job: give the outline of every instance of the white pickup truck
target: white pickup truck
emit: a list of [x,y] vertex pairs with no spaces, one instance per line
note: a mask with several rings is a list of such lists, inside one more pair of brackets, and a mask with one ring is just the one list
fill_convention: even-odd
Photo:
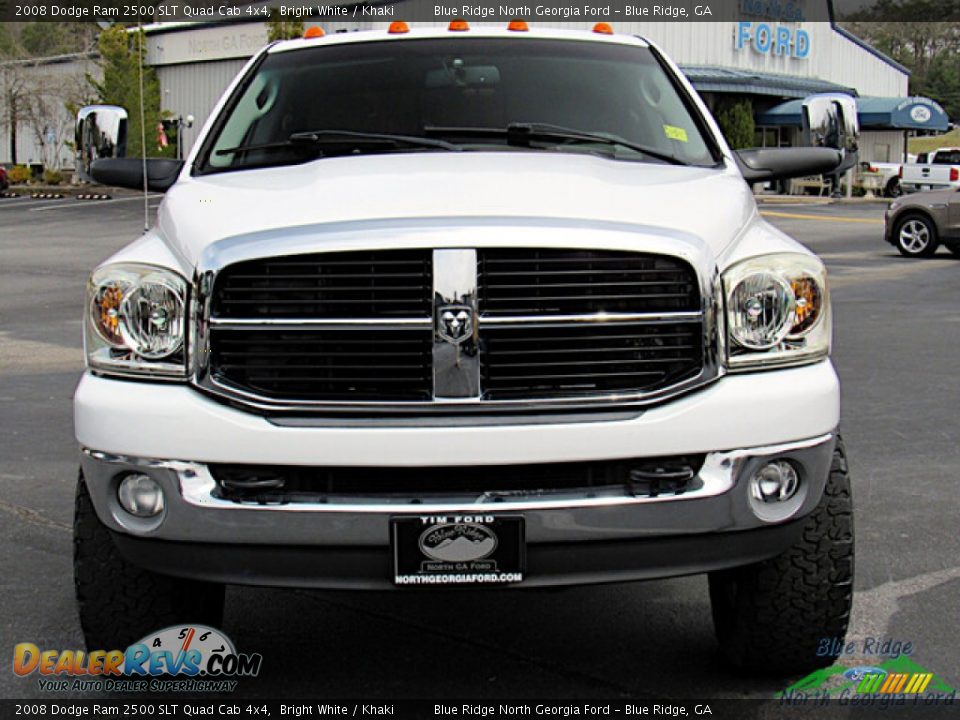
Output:
[[86,371],[75,394],[75,420],[82,470],[77,489],[75,568],[81,622],[89,647],[117,647],[175,621],[220,621],[224,584],[383,589],[446,585],[544,587],[708,573],[718,642],[732,663],[758,671],[797,671],[829,663],[817,647],[845,634],[852,598],[853,536],[849,477],[839,435],[839,386],[830,358],[831,312],[823,263],[760,216],[747,183],[831,172],[843,155],[829,148],[731,150],[700,98],[671,61],[645,39],[602,32],[472,28],[461,22],[447,29],[392,28],[275,43],[256,55],[226,92],[186,161],[98,158],[91,171],[99,182],[142,188],[166,191],[156,226],[92,272],[86,306]]
[[928,153],[918,154],[916,163],[902,165],[900,172],[900,186],[904,192],[912,192],[926,190],[939,190],[951,188],[960,188],[960,147],[944,147]]

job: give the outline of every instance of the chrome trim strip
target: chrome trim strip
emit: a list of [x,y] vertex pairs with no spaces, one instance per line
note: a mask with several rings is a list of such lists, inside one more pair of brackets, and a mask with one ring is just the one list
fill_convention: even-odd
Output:
[[775,445],[708,453],[698,476],[702,486],[679,495],[637,496],[622,495],[598,497],[558,497],[547,499],[512,501],[509,496],[485,493],[473,499],[455,499],[433,502],[385,501],[374,498],[342,498],[343,502],[309,503],[293,503],[265,505],[254,502],[243,503],[216,497],[216,483],[206,464],[180,461],[168,461],[125,457],[87,449],[81,450],[93,459],[112,464],[170,470],[177,474],[181,495],[185,502],[196,507],[218,510],[242,510],[254,512],[374,513],[387,514],[407,513],[426,514],[475,510],[481,505],[484,509],[507,512],[589,507],[613,507],[694,500],[720,495],[733,489],[744,462],[750,458],[780,455],[833,442],[834,434],[828,433],[814,438]]
[[[481,326],[546,326],[576,324],[599,324],[616,325],[621,324],[669,322],[696,322],[703,319],[703,312],[677,312],[673,313],[599,313],[572,315],[512,316],[493,316],[481,315],[477,318]],[[269,329],[273,327],[288,328],[306,327],[317,328],[350,329],[354,327],[362,329],[400,329],[404,328],[427,329],[433,327],[433,321],[429,318],[362,319],[336,318],[313,319],[279,318],[221,318],[213,317],[208,321],[211,327],[227,329]]]
[[434,324],[432,356],[433,396],[435,401],[442,403],[452,399],[481,401],[479,339],[477,322],[478,274],[476,249],[434,249],[432,256],[433,273]]
[[331,318],[319,319],[273,318],[233,319],[212,317],[208,320],[211,328],[232,330],[243,329],[272,330],[286,330],[302,328],[315,329],[358,330],[388,330],[419,329],[428,330],[433,327],[432,319],[426,317],[386,319],[349,319]]
[[506,316],[492,316],[480,315],[479,322],[481,327],[492,326],[553,327],[574,324],[596,324],[615,325],[630,324],[642,322],[652,324],[678,322],[693,322],[702,321],[704,312],[676,312],[674,313],[599,313],[575,315]]

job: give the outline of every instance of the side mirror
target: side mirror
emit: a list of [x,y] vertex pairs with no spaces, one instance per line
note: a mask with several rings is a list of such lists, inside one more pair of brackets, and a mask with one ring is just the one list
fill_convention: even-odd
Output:
[[121,158],[126,155],[127,112],[123,107],[104,105],[84,106],[78,111],[75,132],[76,168],[79,178],[86,181],[93,180],[90,172],[92,163],[100,159]]
[[[144,161],[138,158],[99,159],[92,163],[91,172],[92,179],[101,184],[132,189],[142,190],[144,186]],[[170,159],[154,158],[146,160],[147,180],[147,189],[157,192],[164,192],[175,183],[184,165],[183,161]]]
[[839,150],[822,147],[796,147],[792,148],[754,148],[735,151],[739,167],[746,181],[750,184],[833,172],[839,166],[843,159]]
[[833,172],[839,175],[856,165],[859,157],[859,139],[860,131],[856,100],[852,96],[840,93],[827,93],[808,96],[803,100],[802,119],[804,144],[813,147],[834,148],[842,153],[842,161]]

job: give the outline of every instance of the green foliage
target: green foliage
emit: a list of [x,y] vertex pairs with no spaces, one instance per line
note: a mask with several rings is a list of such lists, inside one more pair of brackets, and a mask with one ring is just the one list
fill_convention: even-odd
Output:
[[955,129],[947,133],[941,135],[937,135],[920,137],[913,137],[908,140],[908,144],[909,152],[916,154],[933,151],[941,147],[955,147],[960,146],[960,129]]
[[293,21],[281,20],[278,12],[275,8],[271,13],[270,19],[267,23],[268,39],[271,43],[278,40],[293,39],[302,37],[304,30],[304,23],[301,21]]
[[850,15],[843,24],[846,28],[909,69],[911,73],[909,88],[911,94],[928,96],[938,101],[952,119],[960,116],[960,21],[960,0],[878,0],[875,4]]
[[918,94],[926,95],[937,101],[944,109],[949,117],[954,120],[960,118],[960,56],[955,52],[944,52],[939,54],[932,60],[929,71],[924,80],[923,92]]
[[84,52],[93,49],[97,26],[90,22],[42,22],[8,23],[0,23],[0,59],[24,59],[32,57],[46,57],[65,54]]
[[17,35],[11,27],[11,23],[0,22],[0,60],[12,59],[20,57],[23,51]]
[[31,178],[31,172],[28,166],[24,165],[14,165],[8,172],[8,177],[11,184],[26,184]]
[[44,171],[43,176],[44,183],[50,185],[59,185],[64,179],[63,173],[58,170],[48,169]]
[[[99,82],[88,75],[88,80],[98,93],[100,103],[122,106],[128,113],[126,156],[131,157],[142,157],[144,153],[141,135],[140,90],[139,72],[145,56],[146,39],[142,30],[133,31],[114,25],[101,32],[98,43],[103,79]],[[161,96],[159,80],[155,68],[143,66],[143,86],[144,116],[146,124],[146,156],[173,156],[174,149],[171,145],[161,150],[158,146],[156,128],[168,114],[161,110]]]
[[730,103],[720,109],[716,117],[718,123],[729,145],[734,149],[738,149],[752,147],[754,143],[755,125],[752,103],[747,98],[734,103]]
[[31,22],[24,25],[20,33],[20,42],[28,54],[33,57],[62,54],[65,33],[62,25],[58,23],[51,23]]

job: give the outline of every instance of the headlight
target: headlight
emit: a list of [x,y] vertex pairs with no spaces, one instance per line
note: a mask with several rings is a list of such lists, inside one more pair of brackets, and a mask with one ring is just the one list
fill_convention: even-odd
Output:
[[831,338],[830,306],[824,266],[816,257],[800,254],[777,254],[752,258],[736,264],[723,273],[723,281],[727,318],[727,361],[731,369],[801,364],[819,360],[829,355]]
[[120,264],[102,267],[92,275],[88,285],[87,310],[85,326],[85,344],[88,365],[92,368],[116,373],[184,377],[186,373],[185,335],[186,331],[187,282],[174,272],[154,266],[133,264]]

